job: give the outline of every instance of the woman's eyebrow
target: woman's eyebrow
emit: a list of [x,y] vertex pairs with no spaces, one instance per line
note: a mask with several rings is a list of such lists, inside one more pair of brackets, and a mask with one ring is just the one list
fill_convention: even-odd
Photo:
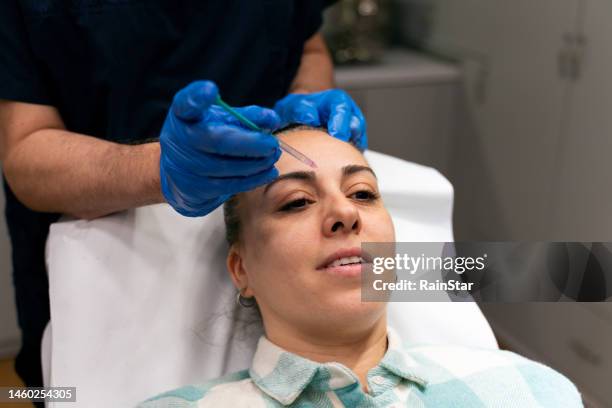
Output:
[[[292,172],[281,175],[278,178],[266,185],[264,189],[263,194],[265,195],[270,188],[278,182],[290,179],[294,179],[307,181],[311,183],[315,182],[316,176],[315,171],[295,171],[297,172]],[[342,176],[345,177],[349,176],[358,172],[365,171],[369,172],[376,178],[377,178],[375,173],[370,167],[361,165],[347,165],[342,168]]]
[[377,177],[373,170],[370,167],[362,165],[347,165],[342,168],[343,177],[345,177],[361,171],[366,171],[370,172],[377,180]]
[[314,171],[298,171],[284,174],[279,176],[278,178],[266,185],[263,194],[265,195],[270,188],[277,183],[284,180],[291,179],[305,180],[313,183],[316,177]]

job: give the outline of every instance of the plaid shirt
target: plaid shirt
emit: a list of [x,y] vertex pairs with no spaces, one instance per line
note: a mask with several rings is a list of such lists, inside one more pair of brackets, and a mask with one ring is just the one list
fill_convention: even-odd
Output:
[[403,345],[395,332],[389,328],[387,351],[380,363],[368,372],[367,378],[370,394],[363,392],[357,376],[350,369],[339,363],[318,363],[285,351],[262,336],[258,344],[251,368],[199,386],[189,386],[170,391],[143,402],[139,408],[180,407],[262,407],[347,407],[351,408],[382,407],[450,407],[454,408],[509,407],[523,408],[538,407],[564,408],[583,406],[580,395],[573,384],[565,377],[552,369],[510,352],[491,349],[479,349],[456,346],[422,345]]

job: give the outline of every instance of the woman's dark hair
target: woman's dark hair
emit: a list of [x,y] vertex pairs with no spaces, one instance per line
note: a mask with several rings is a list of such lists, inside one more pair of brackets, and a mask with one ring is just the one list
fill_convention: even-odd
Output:
[[234,195],[224,203],[223,209],[224,213],[224,221],[226,230],[225,233],[225,237],[227,242],[230,246],[238,242],[241,231],[241,224],[240,217],[238,213],[238,207],[239,203],[238,194]]

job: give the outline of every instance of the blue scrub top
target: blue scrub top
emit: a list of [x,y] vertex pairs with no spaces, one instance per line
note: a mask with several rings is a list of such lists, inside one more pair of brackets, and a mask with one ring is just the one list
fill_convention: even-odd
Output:
[[[298,68],[305,41],[319,30],[322,20],[322,10],[332,1],[322,0],[1,0],[0,5],[0,98],[54,106],[58,109],[68,130],[118,142],[136,142],[157,137],[173,95],[192,80],[209,79],[217,83],[225,100],[235,106],[254,104],[269,106],[286,94]],[[13,246],[13,264],[20,323],[24,332],[41,331],[48,318],[48,303],[44,262],[44,247],[49,225],[59,215],[36,213],[22,206],[4,182],[7,200],[6,215]],[[22,311],[36,309],[43,318],[36,323]]]
[[69,130],[115,141],[140,140],[157,136],[173,94],[195,79],[210,79],[218,84],[225,100],[232,105],[256,104],[269,106],[286,94],[298,68],[304,42],[319,29],[322,19],[321,14],[326,2],[321,0],[6,0],[0,1],[0,98],[52,105],[58,108]]

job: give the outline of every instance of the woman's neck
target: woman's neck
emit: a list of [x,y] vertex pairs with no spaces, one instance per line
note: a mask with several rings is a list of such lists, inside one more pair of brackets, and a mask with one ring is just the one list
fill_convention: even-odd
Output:
[[386,316],[382,316],[379,320],[370,327],[356,331],[354,326],[343,331],[336,328],[332,330],[323,330],[318,333],[311,331],[307,332],[277,324],[270,325],[266,324],[266,337],[274,344],[290,352],[319,363],[336,362],[343,364],[350,369],[359,377],[363,390],[367,392],[367,372],[381,361],[387,349],[387,337]]

